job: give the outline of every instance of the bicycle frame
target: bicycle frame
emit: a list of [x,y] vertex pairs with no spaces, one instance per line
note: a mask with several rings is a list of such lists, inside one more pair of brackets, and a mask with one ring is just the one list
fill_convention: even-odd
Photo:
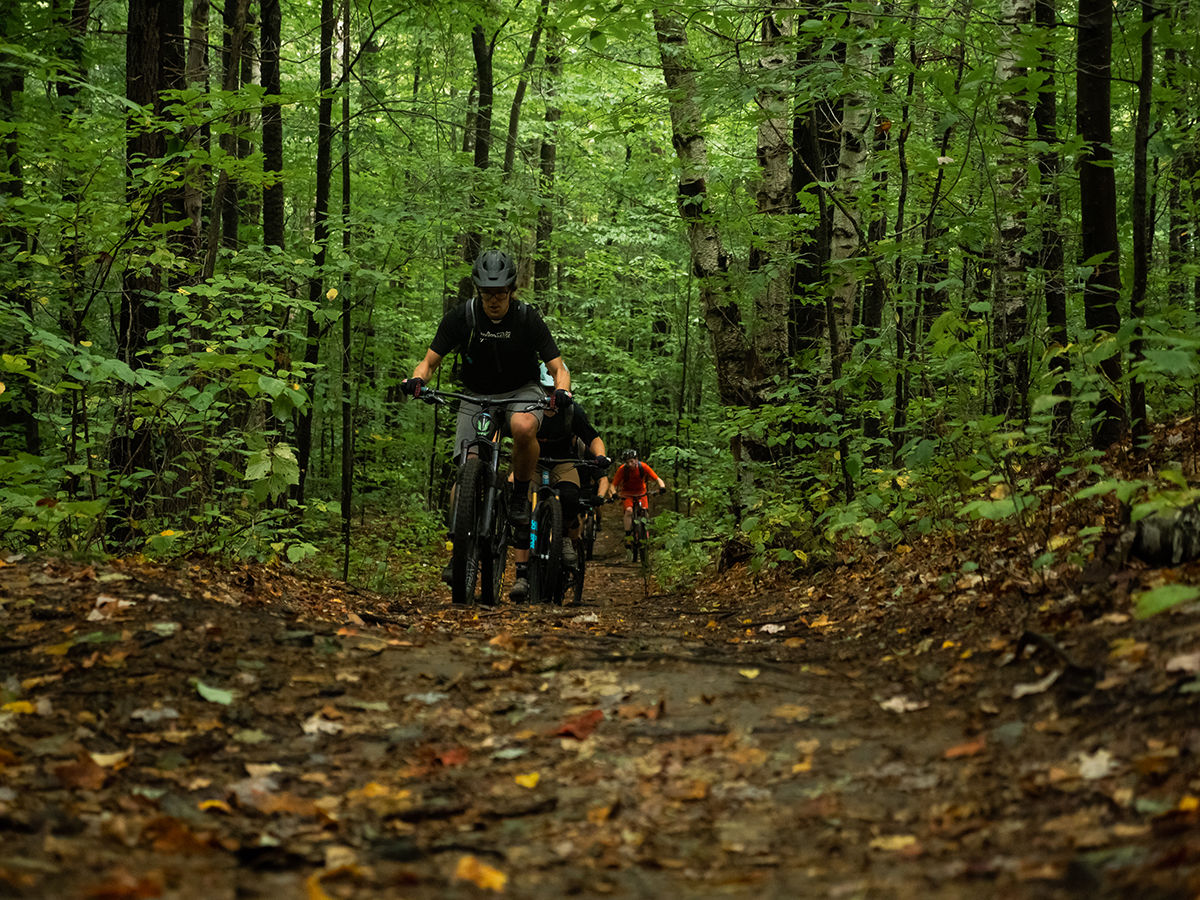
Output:
[[[506,554],[507,535],[495,533],[498,523],[496,514],[504,484],[499,476],[502,453],[503,430],[496,415],[505,407],[523,405],[522,412],[530,412],[548,405],[549,399],[532,402],[525,398],[496,400],[447,391],[425,388],[417,397],[431,404],[444,405],[454,400],[477,407],[471,416],[475,434],[460,451],[458,460],[460,480],[469,461],[476,458],[480,460],[487,478],[480,505],[472,511],[474,522],[459,521],[460,504],[455,502],[450,521],[451,535],[465,534],[469,538],[470,548],[462,547],[456,536],[453,558],[455,575],[452,587],[456,602],[471,602],[474,598],[475,581],[480,565],[487,574]],[[502,571],[492,571],[494,585],[484,585],[484,597],[497,601]],[[497,540],[501,545],[494,558],[483,559],[482,551],[491,553]],[[459,553],[467,553],[464,564],[457,562]],[[478,545],[485,540],[489,543],[485,549]]]

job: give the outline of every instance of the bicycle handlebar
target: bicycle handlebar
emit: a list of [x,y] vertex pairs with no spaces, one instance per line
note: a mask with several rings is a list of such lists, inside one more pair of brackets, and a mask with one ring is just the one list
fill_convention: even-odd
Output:
[[553,409],[553,397],[545,397],[531,403],[525,398],[496,399],[469,395],[457,392],[440,390],[424,386],[416,398],[432,405],[445,405],[454,400],[470,403],[484,408],[491,407],[513,406],[519,404],[529,404],[520,412],[530,412],[540,409]]
[[603,471],[607,469],[607,465],[602,467],[593,459],[564,458],[540,457],[538,461],[539,466],[543,465],[547,467],[565,464],[572,464],[578,467],[580,466],[595,469],[599,471]]

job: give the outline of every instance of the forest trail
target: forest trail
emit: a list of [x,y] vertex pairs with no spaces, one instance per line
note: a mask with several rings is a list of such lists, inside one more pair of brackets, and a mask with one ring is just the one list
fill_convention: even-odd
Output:
[[410,600],[380,597],[260,568],[219,571],[122,563],[98,567],[21,559],[0,567],[4,706],[0,714],[0,885],[5,896],[28,898],[207,898],[707,897],[959,898],[972,893],[1008,897],[1194,897],[1200,888],[1200,816],[1195,661],[1180,653],[1200,632],[1194,614],[1179,613],[1170,640],[1147,641],[1127,615],[1087,608],[1087,595],[1042,596],[1043,611],[1065,622],[1082,603],[1086,616],[1069,648],[1042,634],[1022,648],[1020,609],[980,589],[950,585],[945,604],[890,601],[901,578],[880,561],[834,568],[813,582],[756,583],[739,571],[684,595],[643,597],[635,569],[618,558],[608,526],[582,607],[454,609],[445,593]]

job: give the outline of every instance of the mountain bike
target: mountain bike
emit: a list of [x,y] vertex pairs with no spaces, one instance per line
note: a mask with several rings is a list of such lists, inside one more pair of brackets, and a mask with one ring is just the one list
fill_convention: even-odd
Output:
[[[558,485],[550,483],[553,468],[562,464],[572,464],[578,468],[595,467],[594,462],[572,458],[544,458],[539,459],[540,484],[535,492],[531,517],[529,574],[531,602],[562,604],[569,594],[575,604],[581,603],[587,555],[580,538],[568,538]],[[576,562],[574,566],[565,566],[563,559],[563,548],[565,540],[571,540],[575,547]]]
[[582,517],[581,544],[586,560],[591,561],[594,557],[594,547],[596,539],[601,530],[601,521],[600,508],[606,501],[597,496],[593,495],[588,497],[581,497],[581,504],[583,508]]
[[643,507],[639,501],[649,496],[644,490],[642,493],[631,497],[633,501],[632,508],[633,515],[632,519],[631,550],[633,562],[638,563],[644,586],[644,594],[648,596],[650,592],[650,543],[648,535],[648,522],[649,518],[648,509]]
[[549,407],[550,398],[532,403],[526,398],[496,400],[430,388],[425,386],[417,397],[430,404],[443,405],[456,401],[477,407],[472,417],[475,435],[462,450],[455,486],[450,528],[452,544],[451,571],[452,601],[457,604],[473,604],[479,587],[479,603],[490,604],[498,602],[502,595],[502,583],[511,535],[508,514],[511,489],[501,473],[501,426],[504,407],[522,406],[522,413]]

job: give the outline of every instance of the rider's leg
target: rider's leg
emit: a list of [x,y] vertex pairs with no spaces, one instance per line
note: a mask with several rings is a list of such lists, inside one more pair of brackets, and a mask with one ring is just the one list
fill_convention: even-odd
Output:
[[509,420],[509,428],[512,440],[513,500],[513,521],[515,525],[523,525],[524,540],[520,540],[522,534],[514,531],[515,545],[514,558],[519,566],[527,563],[530,551],[528,545],[529,485],[535,470],[540,450],[537,439],[539,420],[533,413],[513,413]]

